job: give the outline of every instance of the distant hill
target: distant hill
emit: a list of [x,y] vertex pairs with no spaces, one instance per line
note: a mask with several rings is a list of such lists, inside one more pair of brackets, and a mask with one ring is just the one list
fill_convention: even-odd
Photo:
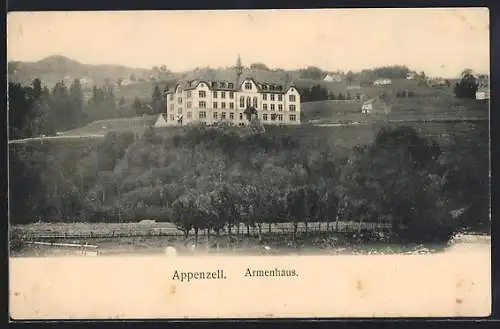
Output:
[[10,82],[29,83],[34,79],[39,78],[46,85],[50,87],[59,81],[71,82],[76,78],[83,79],[82,83],[91,86],[104,84],[108,79],[110,83],[116,83],[118,79],[128,80],[132,75],[138,80],[149,81],[153,70],[132,68],[118,65],[94,65],[84,64],[66,57],[57,55],[54,55],[35,62],[30,62],[12,61],[8,63],[8,78]]

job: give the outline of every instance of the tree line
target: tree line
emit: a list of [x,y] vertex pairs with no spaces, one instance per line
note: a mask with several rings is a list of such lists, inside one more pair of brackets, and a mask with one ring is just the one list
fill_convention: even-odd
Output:
[[[261,234],[271,223],[292,222],[294,239],[301,223],[319,222],[327,226],[338,220],[387,223],[392,224],[394,236],[413,241],[445,241],[459,228],[484,228],[489,222],[487,215],[488,174],[476,168],[468,170],[462,158],[442,164],[443,151],[437,142],[419,134],[412,128],[399,127],[380,130],[372,143],[358,146],[346,153],[333,144],[317,142],[315,147],[305,144],[302,139],[276,130],[264,132],[248,128],[192,126],[160,131],[150,128],[138,140],[130,133],[109,133],[103,141],[93,145],[84,141],[80,146],[40,144],[12,145],[10,149],[10,177],[11,223],[30,223],[38,220],[56,222],[90,221],[97,222],[126,222],[150,219],[175,223],[186,235],[194,234],[196,238],[202,229],[217,235],[223,230],[239,232],[241,224],[248,229],[255,226]],[[476,209],[469,215],[454,219],[449,212],[462,207]],[[469,188],[470,173],[477,177],[473,186]]]
[[327,100],[353,100],[357,99],[357,100],[361,99],[361,93],[352,93],[348,91],[346,92],[340,92],[337,94],[330,91],[318,84],[310,87],[311,88],[303,87],[297,87],[298,90],[301,96],[301,102],[307,102]]
[[166,109],[166,100],[158,84],[153,86],[151,100],[147,102],[136,97],[133,104],[128,105],[123,96],[118,99],[112,85],[108,84],[99,87],[94,86],[86,101],[79,79],[75,79],[71,85],[67,86],[63,80],[59,82],[51,89],[43,85],[41,79],[34,79],[31,84],[27,86],[16,83],[9,82],[8,91],[9,139],[28,138],[43,135],[49,135],[83,126],[88,123],[97,120],[124,117],[131,117],[139,115],[163,113]]

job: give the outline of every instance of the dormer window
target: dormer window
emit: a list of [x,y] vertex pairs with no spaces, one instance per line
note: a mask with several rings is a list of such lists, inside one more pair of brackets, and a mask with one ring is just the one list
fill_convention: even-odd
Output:
[[266,85],[264,85],[262,86],[263,90],[267,90],[268,88],[268,86]]
[[220,87],[222,88],[226,88],[226,83],[224,82],[220,82]]
[[233,88],[233,83],[229,83],[228,86],[228,88]]
[[252,83],[250,82],[245,82],[244,87],[246,90],[251,90],[252,88]]
[[275,86],[274,85],[270,85],[270,90],[275,90]]
[[215,88],[217,84],[216,82],[211,82],[212,89],[213,88]]

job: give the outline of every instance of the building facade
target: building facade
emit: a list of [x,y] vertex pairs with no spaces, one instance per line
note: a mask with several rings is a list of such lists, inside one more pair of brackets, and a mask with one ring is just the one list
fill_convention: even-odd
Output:
[[227,122],[237,125],[242,126],[248,123],[246,112],[247,108],[254,108],[258,119],[264,124],[300,124],[300,94],[293,84],[268,83],[264,81],[258,81],[251,76],[242,77],[242,68],[239,57],[233,79],[206,79],[202,77],[198,79],[182,81],[166,92],[167,102],[167,125],[184,125],[196,122],[208,124],[214,124],[220,122]]
[[392,80],[390,79],[378,79],[373,82],[374,87],[375,86],[385,86],[390,85],[392,84]]

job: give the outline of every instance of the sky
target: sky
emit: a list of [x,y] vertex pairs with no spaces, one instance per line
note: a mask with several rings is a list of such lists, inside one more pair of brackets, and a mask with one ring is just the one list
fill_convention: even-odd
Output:
[[485,8],[441,8],[413,9],[332,9],[288,10],[164,11],[72,12],[10,12],[7,17],[7,60],[36,61],[51,55],[62,55],[86,64],[115,64],[141,68],[165,65],[172,71],[182,71],[200,67],[224,67],[233,65],[239,53],[244,65],[260,62],[272,68],[296,69],[314,65],[328,71],[340,70],[353,71],[388,65],[407,65],[411,70],[424,71],[430,76],[455,77],[466,67],[481,73],[489,73],[489,11]]

